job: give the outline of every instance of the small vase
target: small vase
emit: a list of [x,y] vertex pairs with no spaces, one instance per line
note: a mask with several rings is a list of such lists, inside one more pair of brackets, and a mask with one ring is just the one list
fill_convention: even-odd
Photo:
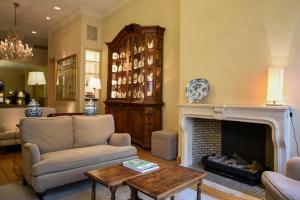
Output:
[[95,115],[96,115],[96,109],[95,102],[94,102],[90,99],[86,104],[85,109],[84,111],[85,115],[90,115],[88,116]]
[[39,106],[38,102],[36,102],[33,98],[30,103],[28,105],[25,110],[25,116],[28,117],[41,117],[42,115],[42,110]]

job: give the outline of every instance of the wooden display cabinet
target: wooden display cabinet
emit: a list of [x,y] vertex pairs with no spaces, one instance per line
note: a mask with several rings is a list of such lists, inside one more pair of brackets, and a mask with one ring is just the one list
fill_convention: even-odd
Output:
[[138,144],[145,148],[151,148],[151,134],[153,131],[160,130],[162,126],[162,113],[163,99],[162,101],[163,46],[164,28],[157,26],[141,26],[137,24],[130,24],[123,28],[112,42],[106,43],[108,46],[108,75],[106,109],[106,113],[113,114],[115,121],[116,132],[128,132],[131,136],[133,142]]

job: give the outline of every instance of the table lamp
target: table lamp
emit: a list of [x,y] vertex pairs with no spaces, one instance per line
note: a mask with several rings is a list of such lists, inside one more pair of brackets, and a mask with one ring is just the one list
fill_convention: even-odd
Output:
[[[97,78],[93,77],[88,79],[88,85],[87,83],[88,88],[93,89],[94,91],[94,97],[96,100],[96,88],[97,90],[101,89],[101,83],[100,78]],[[96,106],[94,101],[93,103],[91,97],[90,100],[86,105],[85,112],[88,115],[95,115],[96,113]]]
[[[36,86],[39,85],[44,85],[46,84],[45,75],[44,77],[44,72],[29,72],[28,79],[28,85],[33,85],[34,87],[34,98],[36,98]],[[28,117],[41,117],[42,113],[42,109],[39,106],[38,102],[35,101],[35,99],[32,99],[25,110],[25,116]]]
[[33,85],[34,87],[34,98],[36,98],[36,86],[39,85],[44,85],[46,84],[45,75],[44,77],[44,72],[29,72],[28,79],[28,85]]
[[270,105],[280,105],[281,101],[282,103],[283,95],[283,88],[284,70],[283,68],[271,67],[273,68],[269,68],[268,75],[268,87],[267,100],[268,102],[272,102],[272,104],[267,104]]
[[101,83],[100,78],[96,78],[92,77],[93,78],[89,78],[88,81],[88,86],[90,89],[94,89],[94,98],[96,98],[96,89],[101,89]]

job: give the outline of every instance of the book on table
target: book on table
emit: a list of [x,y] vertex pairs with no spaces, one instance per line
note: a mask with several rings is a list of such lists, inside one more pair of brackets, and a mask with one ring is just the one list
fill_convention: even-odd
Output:
[[143,173],[148,172],[154,170],[159,169],[159,165],[158,164],[143,160],[139,159],[133,159],[135,160],[131,160],[123,162],[123,166],[134,170]]

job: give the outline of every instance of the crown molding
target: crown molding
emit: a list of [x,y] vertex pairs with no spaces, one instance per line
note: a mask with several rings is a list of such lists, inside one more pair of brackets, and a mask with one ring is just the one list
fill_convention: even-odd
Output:
[[116,5],[106,11],[101,15],[102,19],[106,18],[113,14],[128,4],[134,0],[124,0],[122,1]]
[[48,37],[54,32],[58,29],[64,26],[77,17],[82,16],[88,16],[93,17],[97,19],[102,20],[102,16],[100,15],[95,14],[84,9],[78,9],[76,10],[67,16],[62,20],[49,29],[48,33]]
[[85,9],[80,9],[79,12],[83,15],[92,17],[100,19],[102,19],[102,15],[99,15],[91,12]]
[[50,28],[48,32],[48,38],[49,36],[50,35],[58,29],[64,26],[75,18],[81,15],[81,9],[78,9],[76,10],[70,14],[64,17],[64,19],[60,21]]

